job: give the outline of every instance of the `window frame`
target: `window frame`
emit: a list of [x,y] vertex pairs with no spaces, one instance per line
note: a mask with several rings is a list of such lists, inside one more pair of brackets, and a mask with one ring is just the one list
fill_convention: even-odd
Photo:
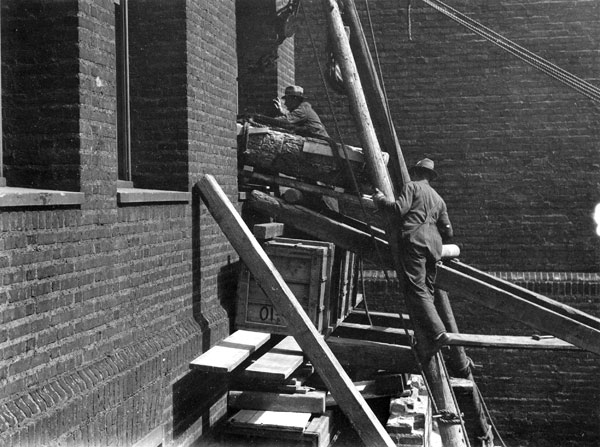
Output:
[[133,188],[131,165],[131,126],[130,103],[129,55],[129,31],[128,8],[128,0],[114,0],[115,10],[116,83],[117,114],[117,141],[118,187]]

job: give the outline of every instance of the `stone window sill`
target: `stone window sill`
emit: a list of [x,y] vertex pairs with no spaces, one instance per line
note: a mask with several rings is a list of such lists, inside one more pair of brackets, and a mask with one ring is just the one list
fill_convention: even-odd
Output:
[[123,205],[153,203],[190,203],[191,194],[187,192],[159,190],[132,188],[123,188],[117,187],[117,200],[118,204]]
[[5,207],[44,207],[67,206],[77,206],[83,204],[85,198],[84,193],[79,192],[75,192],[29,188],[9,187],[4,186],[0,188],[0,208]]

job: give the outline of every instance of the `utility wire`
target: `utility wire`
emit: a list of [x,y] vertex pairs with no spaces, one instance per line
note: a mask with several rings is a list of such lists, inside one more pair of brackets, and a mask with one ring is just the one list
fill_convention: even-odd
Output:
[[439,0],[421,0],[425,3],[442,14],[484,38],[500,48],[510,53],[535,68],[584,95],[593,101],[600,102],[600,88],[597,87],[552,63],[506,38],[449,6]]

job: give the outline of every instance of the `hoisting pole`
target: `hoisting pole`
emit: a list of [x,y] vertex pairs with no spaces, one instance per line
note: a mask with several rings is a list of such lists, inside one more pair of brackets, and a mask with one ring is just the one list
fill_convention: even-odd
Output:
[[344,11],[347,15],[350,28],[350,45],[358,54],[355,61],[357,65],[359,75],[367,92],[367,101],[371,112],[376,120],[375,125],[379,133],[383,147],[390,156],[389,169],[393,181],[399,187],[408,182],[410,178],[397,135],[395,130],[383,87],[378,75],[363,29],[354,0],[343,0]]
[[394,189],[389,175],[373,175],[378,172],[387,172],[385,164],[369,112],[366,100],[348,39],[346,35],[338,6],[335,0],[324,0],[327,12],[329,11],[328,18],[332,31],[336,58],[340,64],[344,82],[363,149],[363,155],[371,174],[373,185],[384,193],[386,197],[394,198]]
[[[365,158],[372,182],[390,201],[395,199],[393,186],[382,156],[380,147],[378,143],[354,60],[338,6],[335,0],[323,0],[332,34],[336,59],[339,63],[352,110],[356,126],[358,130]],[[415,333],[419,350],[419,354],[425,376],[430,385],[431,390],[437,409],[454,414],[458,414],[449,383],[449,379],[446,375],[441,354],[428,357],[424,356],[428,342],[423,330],[415,323]],[[438,423],[444,447],[461,447],[467,445],[461,425],[454,423]],[[394,260],[394,266],[399,279],[403,277],[403,270],[399,260],[397,244],[390,240],[390,245]],[[395,233],[387,229],[388,238]]]

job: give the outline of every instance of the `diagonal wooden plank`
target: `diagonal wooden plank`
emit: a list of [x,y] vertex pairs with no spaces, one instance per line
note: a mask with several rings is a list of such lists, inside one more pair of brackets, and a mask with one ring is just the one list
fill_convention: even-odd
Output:
[[446,265],[452,269],[467,275],[475,279],[478,279],[488,284],[499,288],[534,303],[563,315],[593,328],[600,329],[600,318],[594,316],[540,294],[519,286],[510,282],[494,276],[463,263],[457,260],[450,260]]
[[572,344],[588,351],[600,354],[600,330],[594,328],[521,297],[463,273],[457,271],[445,265],[439,265],[436,281],[436,286],[449,292],[505,314],[511,318],[528,325],[544,333],[551,334]]
[[200,194],[208,209],[234,248],[251,271],[273,303],[276,308],[285,318],[292,334],[304,352],[308,356],[330,391],[367,446],[396,446],[364,399],[356,389],[348,376],[310,320],[306,313],[260,245],[246,225],[214,178],[205,174],[195,187]]

